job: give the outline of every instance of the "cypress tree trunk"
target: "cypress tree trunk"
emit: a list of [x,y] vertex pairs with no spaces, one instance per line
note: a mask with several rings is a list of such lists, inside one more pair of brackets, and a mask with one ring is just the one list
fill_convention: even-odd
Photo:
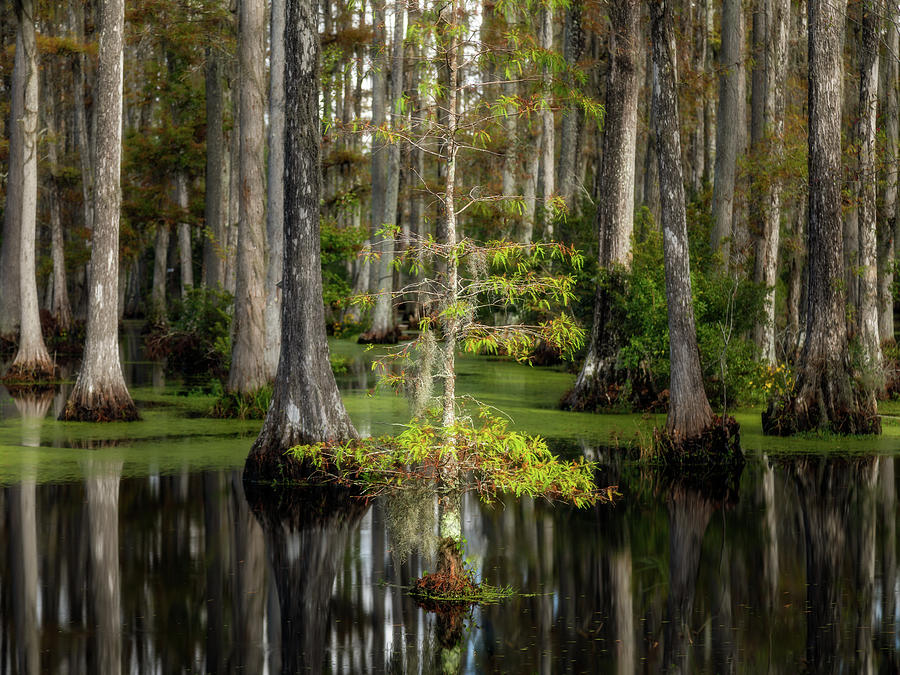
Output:
[[[555,193],[555,136],[554,113],[550,104],[551,90],[551,78],[548,67],[544,67],[542,72],[543,94],[547,99],[541,112],[541,163],[543,179],[541,196],[543,205],[544,221],[544,230],[543,237],[544,241],[551,241],[554,237],[554,218],[551,203]],[[542,49],[551,52],[553,48],[553,7],[547,6],[541,12],[540,40]]]
[[734,196],[736,164],[744,121],[744,23],[741,0],[724,0],[722,11],[722,44],[720,54],[720,65],[719,99],[717,119],[715,170],[712,209],[714,221],[711,237],[711,246],[714,252],[721,252],[723,266],[728,267],[731,249],[730,241],[734,234],[733,225]]
[[52,92],[48,82],[45,78],[45,98],[49,104],[46,108],[45,118],[50,138],[47,148],[51,174],[48,179],[50,209],[51,253],[53,267],[52,278],[52,300],[49,309],[60,331],[68,331],[72,322],[72,311],[68,293],[66,268],[64,239],[60,214],[60,191],[58,177],[58,150],[57,125],[59,97]]
[[17,29],[15,54],[10,93],[9,163],[7,177],[2,244],[0,248],[0,337],[14,339],[20,324],[20,292],[19,288],[22,198],[23,191],[24,127],[26,77],[28,68],[22,31]]
[[266,226],[268,249],[266,271],[265,340],[265,364],[267,380],[273,381],[276,373],[281,344],[281,289],[276,285],[281,282],[283,271],[284,203],[283,175],[284,169],[284,0],[273,0],[270,13],[271,30],[270,49],[268,183],[267,188],[268,196],[266,218]]
[[319,48],[316,5],[310,0],[286,0],[285,77],[284,265],[282,319],[282,346],[271,404],[260,433],[245,463],[245,479],[288,479],[303,475],[303,467],[285,456],[285,451],[295,445],[330,440],[343,441],[357,435],[345,410],[331,370],[326,336],[322,292],[319,233],[320,137],[318,106],[318,70]]
[[[385,5],[382,0],[377,0],[373,3],[372,80],[372,100],[371,109],[373,133],[371,144],[371,189],[370,242],[374,253],[382,253],[382,236],[375,233],[383,226],[388,159],[385,140],[376,131],[385,125],[386,115],[387,81],[388,62],[386,30]],[[379,287],[380,268],[376,261],[369,264],[369,290],[374,293]]]
[[124,24],[124,0],[103,0],[99,7],[99,57],[96,92],[97,114],[95,153],[97,183],[94,192],[94,224],[91,260],[91,277],[85,350],[82,365],[61,419],[89,421],[134,420],[138,418],[137,411],[125,384],[119,359],[117,310],[118,296],[120,185],[122,101],[122,64]]
[[676,85],[675,39],[670,5],[666,2],[655,2],[651,4],[654,76],[657,80],[653,98],[653,112],[656,123],[656,143],[661,199],[661,222],[664,239],[665,270],[670,350],[670,399],[666,430],[672,439],[687,440],[697,438],[712,425],[713,417],[704,389],[693,313],[687,230]]
[[169,225],[163,223],[159,223],[156,230],[154,252],[154,262],[152,282],[150,310],[149,317],[151,321],[160,322],[165,322],[167,314],[166,297],[168,254],[170,235]]
[[239,46],[240,76],[240,103],[239,216],[236,266],[232,361],[226,388],[229,392],[247,394],[257,391],[267,383],[265,368],[265,328],[264,321],[265,299],[265,244],[264,199],[265,189],[264,148],[265,52],[265,3],[261,0],[241,0],[240,5]]
[[[762,42],[765,52],[757,55],[757,59],[764,59],[761,78],[763,118],[758,129],[754,119],[752,143],[757,160],[762,161],[764,152],[778,165],[784,153],[784,127],[785,93],[788,55],[787,35],[791,4],[785,0],[759,0],[766,5],[762,10],[764,25],[760,27],[765,38]],[[767,289],[764,301],[764,318],[754,327],[754,339],[763,361],[772,365],[776,362],[775,341],[775,289],[777,274],[781,210],[781,186],[776,177],[759,175],[754,192],[756,207],[751,210],[751,217],[755,220],[756,250],[754,280]],[[754,70],[754,96],[756,96],[757,74]],[[754,25],[754,37],[758,28]]]
[[34,4],[32,0],[16,0],[15,5],[17,21],[17,46],[23,50],[24,76],[24,105],[21,118],[15,121],[21,128],[21,200],[18,291],[20,312],[20,333],[17,353],[4,379],[8,381],[31,382],[46,380],[53,376],[55,367],[46,349],[41,330],[35,260],[37,199],[38,139],[38,103],[39,93],[37,48],[35,36],[35,23]]
[[900,11],[895,5],[889,5],[886,27],[885,41],[887,46],[887,56],[881,69],[883,90],[880,97],[884,107],[884,126],[885,140],[882,209],[878,222],[878,298],[879,336],[881,342],[894,339],[893,296],[893,282],[892,265],[894,257],[897,206],[898,156],[898,143],[900,139],[900,105],[898,101],[898,63],[895,57],[900,49],[900,34],[897,23],[900,19]]
[[860,67],[859,111],[856,134],[859,151],[858,159],[859,203],[859,295],[858,332],[863,354],[862,368],[875,389],[883,388],[882,359],[879,335],[878,312],[876,214],[876,125],[878,82],[880,25],[882,20],[883,4],[880,0],[863,0],[862,5],[862,28],[859,55]]
[[[581,157],[578,152],[579,138],[583,125],[583,118],[580,108],[576,105],[570,105],[564,113],[561,124],[560,145],[557,180],[559,195],[565,202],[570,212],[575,208],[575,201],[581,198],[577,196],[578,166]],[[585,44],[585,34],[582,26],[583,0],[574,0],[566,10],[564,33],[564,57],[569,68],[576,68],[583,56]]]
[[843,243],[841,216],[841,158],[842,50],[846,3],[829,0],[808,0],[809,67],[809,148],[808,267],[806,337],[793,393],[785,400],[772,400],[763,415],[763,432],[781,435],[826,427],[838,433],[880,433],[880,420],[877,416],[873,392],[856,384],[850,360],[845,310]]
[[223,79],[221,59],[216,49],[209,46],[206,51],[206,72],[205,81],[206,103],[206,139],[205,212],[206,230],[203,249],[204,261],[203,268],[205,275],[203,282],[206,287],[213,288],[224,284],[224,248],[226,244],[224,222],[224,161],[225,145],[223,128],[224,122]]
[[[178,240],[179,262],[181,277],[181,298],[186,297],[188,290],[194,286],[190,224],[184,220],[178,223]],[[184,219],[188,215],[189,203],[188,183],[186,174],[180,172],[176,177],[176,200],[180,213]]]
[[594,409],[615,404],[617,373],[616,362],[622,336],[617,332],[612,301],[614,285],[620,281],[621,268],[630,267],[634,203],[634,179],[637,127],[638,78],[637,73],[640,54],[640,1],[624,0],[610,6],[611,29],[609,36],[609,68],[607,77],[603,148],[598,186],[600,191],[596,219],[600,270],[603,275],[597,287],[590,347],[574,387],[563,401],[564,407],[576,410]]

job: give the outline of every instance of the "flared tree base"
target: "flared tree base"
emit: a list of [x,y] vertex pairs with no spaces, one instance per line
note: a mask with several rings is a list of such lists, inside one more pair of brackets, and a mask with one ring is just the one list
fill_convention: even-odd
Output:
[[382,331],[370,330],[360,335],[357,340],[358,344],[396,344],[399,340],[401,333],[400,328],[396,326],[390,329]]
[[315,471],[314,467],[306,461],[299,460],[286,452],[291,448],[285,448],[278,444],[267,444],[263,447],[258,440],[245,461],[243,476],[244,483],[255,483],[269,485],[278,485],[305,484],[310,482]]
[[618,367],[613,360],[602,363],[593,377],[585,377],[564,395],[560,403],[560,409],[576,412],[612,412],[621,411],[666,412],[668,391],[658,392],[650,376],[639,370],[630,370]]
[[664,429],[655,429],[652,445],[653,455],[661,460],[666,466],[687,469],[698,467],[708,470],[712,468],[725,468],[744,465],[744,458],[740,445],[739,425],[733,417],[726,415],[724,417],[714,416],[711,424],[699,435],[687,438],[671,433]]
[[56,375],[56,366],[48,359],[38,359],[40,360],[14,362],[0,380],[7,386],[26,386],[43,383],[48,383],[54,380]]
[[89,395],[80,395],[76,387],[59,419],[65,421],[99,422],[136,421],[140,419],[137,408],[127,391],[120,394],[108,392],[96,393]]
[[823,409],[820,401],[812,405],[801,403],[800,399],[770,399],[767,409],[762,412],[762,430],[765,435],[788,436],[806,432],[827,431],[843,435],[880,435],[882,431],[881,418],[873,406],[860,406],[855,409],[848,408],[832,411],[830,415]]
[[426,574],[415,582],[412,589],[412,595],[423,608],[435,611],[453,605],[467,605],[477,602],[478,587],[465,569],[459,542],[449,537],[445,537],[439,542],[437,556],[437,567],[434,573]]

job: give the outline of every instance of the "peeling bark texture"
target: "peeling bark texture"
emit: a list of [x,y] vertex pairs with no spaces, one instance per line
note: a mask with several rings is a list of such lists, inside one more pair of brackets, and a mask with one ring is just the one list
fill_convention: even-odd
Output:
[[265,342],[265,364],[267,380],[272,381],[276,375],[281,346],[281,315],[282,293],[277,285],[281,282],[283,273],[284,205],[284,33],[285,26],[284,0],[273,0],[270,11],[271,33],[270,44],[269,125],[268,169],[266,227],[268,249],[266,269]]
[[223,78],[221,58],[216,48],[208,47],[206,53],[205,89],[206,95],[206,135],[205,216],[206,229],[204,238],[203,257],[204,285],[213,289],[224,284],[224,258],[225,234],[224,221],[225,211],[224,159],[225,146],[223,126],[224,122]]
[[18,0],[14,3],[17,17],[17,44],[22,48],[24,68],[24,105],[22,115],[16,122],[21,128],[21,192],[19,263],[19,277],[16,285],[19,291],[20,329],[18,348],[12,364],[2,379],[19,383],[46,380],[52,378],[55,368],[44,343],[41,327],[36,275],[35,250],[36,242],[39,94],[37,46],[35,36],[34,0]]
[[24,154],[23,147],[26,78],[28,66],[26,60],[22,31],[17,29],[15,54],[10,93],[9,161],[8,165],[2,243],[0,250],[0,337],[13,339],[18,332],[20,321],[20,289],[19,291],[23,165]]
[[883,13],[882,0],[862,0],[862,21],[859,51],[860,82],[859,95],[859,108],[856,129],[856,138],[858,146],[858,176],[859,192],[858,223],[859,261],[858,286],[859,300],[857,321],[858,337],[861,344],[863,361],[861,365],[864,374],[876,390],[883,389],[882,359],[879,335],[878,312],[876,215],[876,128],[880,32]]
[[268,383],[265,368],[265,328],[264,321],[265,299],[265,209],[264,128],[265,74],[265,0],[242,0],[239,4],[240,119],[239,216],[236,258],[235,303],[232,331],[232,361],[226,388],[230,393],[249,394],[259,390]]
[[285,79],[284,266],[282,320],[282,347],[271,404],[260,433],[247,458],[244,474],[245,480],[287,480],[305,476],[304,466],[283,454],[294,445],[356,438],[357,434],[343,405],[331,370],[325,326],[320,260],[319,225],[319,161],[318,70],[319,48],[316,5],[310,0],[286,0]]
[[841,214],[841,159],[842,47],[847,3],[830,0],[808,0],[809,65],[809,150],[808,265],[806,339],[798,367],[798,379],[790,398],[771,401],[762,418],[764,433],[785,435],[827,427],[838,433],[880,433],[881,425],[876,410],[873,390],[855,379],[850,357],[845,311],[843,244]]
[[651,4],[654,81],[653,113],[656,124],[656,146],[659,174],[661,205],[661,223],[664,240],[665,271],[670,348],[670,402],[666,427],[668,435],[674,439],[687,440],[698,438],[712,423],[713,415],[704,390],[697,343],[692,300],[686,216],[682,169],[676,79],[676,57],[672,10],[669,2],[662,1]]
[[104,0],[98,7],[99,38],[97,82],[95,97],[97,113],[95,153],[97,186],[94,192],[94,223],[91,260],[91,279],[84,356],[78,376],[61,418],[67,420],[91,421],[138,420],[137,410],[126,387],[120,363],[118,346],[119,220],[121,196],[120,185],[122,101],[122,60],[124,36],[124,0]]
[[613,313],[612,296],[618,275],[614,269],[630,267],[631,258],[631,239],[633,231],[635,157],[636,151],[637,105],[639,92],[637,72],[640,55],[640,20],[641,6],[639,0],[624,0],[609,6],[612,27],[609,38],[610,65],[607,75],[603,148],[598,185],[599,190],[596,223],[598,239],[599,266],[604,276],[597,285],[591,340],[587,355],[574,387],[565,397],[562,406],[575,410],[590,410],[615,405],[617,396],[617,386],[623,383],[623,377],[616,365],[621,340]]
[[[377,269],[376,284],[372,290],[377,292],[371,329],[359,337],[359,343],[396,343],[400,333],[395,321],[393,287],[395,248],[397,244],[397,237],[387,234],[380,237],[380,258],[374,263]],[[404,2],[397,1],[394,7],[393,50],[390,82],[391,126],[394,130],[400,128],[403,87]],[[380,227],[396,227],[399,221],[400,147],[399,139],[387,145],[383,143],[377,152],[387,155],[385,179],[385,191],[381,205],[382,211]],[[373,165],[377,161],[373,155]]]
[[[785,96],[788,54],[788,24],[790,17],[790,3],[786,0],[759,0],[760,27],[754,17],[754,42],[757,41],[757,29],[763,33],[760,42],[765,51],[756,58],[764,60],[759,69],[762,74],[758,77],[754,68],[754,97],[760,96],[761,120],[754,122],[751,142],[753,151],[759,155],[766,154],[778,165],[784,153],[784,130]],[[752,194],[755,204],[750,215],[754,222],[750,229],[756,234],[756,247],[754,281],[767,289],[764,299],[764,317],[755,325],[753,336],[762,360],[770,365],[776,363],[775,334],[775,287],[777,280],[781,209],[781,186],[776,177],[765,176],[756,181],[764,184],[764,188],[755,187]],[[757,86],[763,89],[757,94]]]
[[712,208],[714,222],[711,237],[712,251],[721,253],[723,266],[727,268],[731,254],[731,240],[734,234],[733,227],[734,195],[737,157],[740,149],[741,131],[744,126],[744,95],[745,83],[743,46],[744,42],[744,22],[741,0],[724,0],[722,8],[722,41],[719,66],[721,70],[719,85],[719,99],[717,117],[715,169]]
[[900,139],[900,105],[898,101],[898,61],[896,57],[900,51],[900,32],[898,28],[900,13],[896,5],[890,4],[887,17],[885,40],[887,48],[883,66],[880,70],[882,75],[881,84],[883,90],[880,97],[884,102],[883,118],[885,135],[882,209],[877,225],[878,247],[878,299],[879,337],[881,342],[894,339],[893,294],[893,279],[892,266],[894,255],[897,216],[898,164],[898,143]]

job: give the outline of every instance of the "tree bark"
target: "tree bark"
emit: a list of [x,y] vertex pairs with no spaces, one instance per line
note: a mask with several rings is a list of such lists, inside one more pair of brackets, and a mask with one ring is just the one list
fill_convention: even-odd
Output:
[[245,464],[245,479],[287,479],[303,475],[303,466],[285,456],[286,450],[296,445],[330,440],[341,441],[358,436],[342,403],[331,369],[325,327],[319,244],[320,137],[318,107],[318,71],[319,49],[316,5],[310,0],[287,0],[285,38],[285,124],[284,221],[285,233],[282,320],[282,347],[271,404],[262,428]]
[[169,226],[164,223],[158,223],[155,238],[153,275],[152,279],[151,298],[149,317],[152,322],[164,322],[167,316],[166,299],[168,252],[170,236]]
[[215,47],[207,47],[206,54],[205,90],[206,94],[206,129],[205,220],[206,228],[204,240],[204,285],[212,289],[224,284],[224,248],[226,244],[225,237],[224,216],[226,211],[224,200],[224,160],[225,146],[223,126],[224,122],[223,79],[221,57]]
[[265,367],[265,327],[264,323],[265,295],[264,280],[265,276],[264,151],[265,47],[265,2],[261,0],[241,0],[239,7],[240,116],[239,215],[236,267],[232,360],[226,389],[230,392],[247,395],[259,390],[267,383]]
[[719,100],[717,118],[715,171],[712,210],[714,220],[711,235],[711,249],[721,254],[723,267],[728,268],[731,252],[731,241],[734,235],[733,220],[736,165],[744,122],[744,91],[745,85],[743,45],[744,41],[744,23],[741,0],[724,0],[722,11],[722,44],[720,54]]
[[72,322],[72,311],[68,293],[64,238],[60,214],[60,203],[61,199],[58,175],[59,171],[58,156],[58,112],[59,98],[45,78],[45,98],[49,104],[45,108],[45,117],[49,138],[47,149],[50,168],[50,175],[48,179],[49,193],[51,239],[51,254],[53,267],[52,278],[52,300],[49,308],[58,328],[62,332],[68,331]]
[[[385,194],[387,186],[388,156],[385,139],[378,134],[385,124],[386,118],[387,78],[388,64],[385,7],[383,0],[375,0],[372,7],[373,15],[372,64],[372,88],[371,121],[373,130],[371,144],[371,157],[370,240],[374,254],[381,254],[383,250],[383,237],[377,233],[382,227],[384,220]],[[376,260],[369,263],[369,290],[374,293],[379,286],[380,268]]]
[[175,178],[176,200],[182,219],[178,224],[178,240],[179,262],[181,277],[181,297],[186,298],[189,289],[194,286],[194,281],[192,255],[191,234],[190,224],[186,220],[188,215],[189,207],[188,179],[186,174],[178,173]]
[[[583,115],[578,105],[569,105],[563,116],[561,126],[557,184],[560,196],[571,213],[575,207],[575,201],[580,199],[577,183],[578,177],[578,165],[580,158],[578,151],[579,139],[583,125]],[[569,68],[576,69],[584,54],[585,40],[584,30],[582,26],[583,0],[574,0],[566,10],[564,33],[564,57]]]
[[[542,73],[543,94],[545,98],[541,115],[541,165],[543,178],[541,195],[543,207],[544,224],[543,241],[552,241],[554,237],[554,211],[552,204],[555,193],[555,134],[554,113],[552,107],[551,78],[549,68],[545,66]],[[546,5],[541,12],[540,47],[549,53],[553,51],[553,28],[554,24],[552,7]]]
[[21,165],[21,197],[19,261],[19,276],[18,280],[20,317],[20,332],[17,352],[12,364],[4,376],[6,381],[31,382],[46,380],[53,376],[55,368],[44,343],[41,327],[36,275],[35,252],[36,240],[39,95],[37,47],[35,36],[35,7],[32,0],[18,0],[14,3],[17,17],[17,45],[23,52],[24,76],[23,80],[24,90],[22,115],[15,123],[21,126],[21,145],[17,148],[22,152]]
[[897,217],[898,145],[900,141],[900,105],[898,101],[898,62],[896,56],[900,51],[900,32],[897,25],[900,20],[900,11],[895,5],[888,5],[885,40],[887,47],[884,63],[881,69],[883,90],[880,97],[884,104],[884,127],[885,139],[882,208],[877,227],[878,241],[878,297],[879,337],[881,342],[894,339],[893,294],[893,265]]
[[863,355],[862,369],[868,379],[878,391],[883,388],[882,358],[879,335],[878,314],[876,207],[876,127],[879,59],[879,45],[883,8],[882,0],[862,0],[862,15],[861,40],[859,52],[860,79],[859,98],[859,110],[856,133],[858,148],[858,180],[860,188],[858,213],[859,269],[858,286],[859,290],[858,333]]
[[880,433],[880,419],[876,415],[874,391],[856,382],[850,360],[845,308],[843,244],[841,214],[841,158],[842,50],[846,3],[829,0],[808,0],[809,73],[809,145],[808,267],[806,337],[793,394],[785,401],[772,401],[763,415],[763,432],[781,435],[827,427],[838,433]]
[[[788,23],[790,18],[790,3],[785,0],[758,0],[762,6],[759,30],[763,33],[759,46],[765,51],[755,56],[763,61],[759,68],[762,74],[758,77],[754,68],[754,97],[759,95],[762,119],[752,125],[751,143],[757,162],[757,171],[761,171],[760,164],[779,166],[784,154],[784,130],[785,96],[788,57],[787,48]],[[781,210],[781,186],[776,176],[757,176],[754,189],[755,208],[751,209],[751,217],[755,220],[756,248],[754,280],[766,289],[764,300],[764,315],[754,328],[754,339],[763,362],[773,365],[776,361],[775,338],[775,288],[777,276]],[[772,159],[763,163],[764,154]],[[757,29],[755,17],[754,32],[755,42]],[[763,89],[758,95],[757,86]]]
[[279,286],[283,275],[284,223],[284,33],[285,26],[284,11],[284,0],[273,0],[270,12],[271,31],[270,44],[269,119],[269,133],[266,229],[268,247],[266,267],[265,344],[265,365],[267,381],[273,381],[276,373],[281,346],[281,313],[282,295]]
[[94,192],[94,224],[91,260],[91,278],[85,350],[82,365],[63,414],[62,419],[89,421],[134,420],[138,418],[137,410],[126,387],[119,359],[117,306],[118,295],[120,184],[122,103],[122,61],[124,37],[124,0],[103,0],[99,7],[99,57],[96,92],[97,114],[95,153],[97,183]]
[[637,128],[638,79],[637,74],[640,55],[640,20],[641,6],[639,0],[624,0],[610,6],[609,64],[606,87],[606,109],[596,222],[600,271],[604,276],[597,285],[591,340],[587,355],[574,387],[562,403],[565,407],[577,410],[593,409],[615,403],[610,398],[610,386],[615,384],[617,358],[622,336],[617,332],[612,297],[618,268],[630,268],[634,207],[634,180]]
[[684,190],[683,182],[676,82],[675,38],[670,4],[662,1],[651,4],[653,61],[655,82],[653,101],[661,202],[661,222],[664,240],[665,271],[670,348],[670,400],[666,428],[671,437],[681,440],[694,439],[711,426],[713,416],[704,389],[696,336],[692,298]]

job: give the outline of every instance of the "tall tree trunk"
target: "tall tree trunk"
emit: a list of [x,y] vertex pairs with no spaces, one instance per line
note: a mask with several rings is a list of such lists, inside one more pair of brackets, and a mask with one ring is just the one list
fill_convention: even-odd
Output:
[[94,194],[94,224],[91,260],[91,278],[85,350],[82,365],[62,417],[68,420],[101,421],[138,419],[137,411],[125,384],[119,359],[117,310],[118,292],[121,138],[122,114],[122,62],[124,35],[124,0],[102,0],[99,6],[99,57],[96,92],[97,114],[95,153],[97,173]]
[[266,267],[265,344],[265,366],[267,380],[272,381],[276,374],[281,345],[281,289],[277,286],[281,281],[283,272],[284,224],[284,37],[285,22],[284,17],[284,0],[273,0],[270,13],[271,30],[270,45],[269,120],[269,136],[266,228],[268,248]]
[[741,0],[724,0],[722,12],[722,44],[720,54],[719,102],[717,116],[716,151],[714,185],[712,208],[714,222],[711,237],[711,246],[714,252],[721,253],[723,266],[728,268],[731,251],[731,241],[734,235],[733,220],[736,166],[741,140],[741,130],[744,126],[744,22]]
[[900,51],[900,31],[898,27],[900,12],[897,6],[889,4],[886,22],[886,57],[881,69],[883,90],[880,97],[884,107],[885,156],[884,161],[884,190],[881,202],[882,209],[878,224],[878,294],[879,336],[881,342],[894,339],[893,294],[893,265],[897,216],[898,164],[898,144],[900,140],[900,105],[898,101],[898,62],[896,56]]
[[[761,161],[763,152],[773,159],[777,167],[783,157],[785,98],[788,52],[787,38],[791,4],[785,0],[757,0],[762,7],[756,12],[762,14],[760,30],[764,34],[759,46],[766,51],[755,55],[762,63],[757,66],[762,73],[759,78],[754,68],[754,96],[761,96],[762,118],[758,129],[755,117],[751,130],[751,143],[755,157]],[[772,176],[758,176],[754,186],[755,207],[751,209],[751,217],[755,220],[756,248],[754,280],[766,289],[764,300],[764,315],[754,328],[754,340],[764,363],[774,364],[776,360],[775,341],[775,289],[777,274],[781,211],[781,186],[777,178]],[[754,16],[754,42],[756,42],[757,20]],[[764,91],[757,95],[757,86]]]
[[843,287],[844,269],[841,212],[841,154],[842,54],[846,1],[808,0],[809,65],[809,148],[808,267],[806,337],[794,391],[786,401],[772,401],[763,415],[763,428],[766,433],[785,434],[828,427],[837,433],[880,433],[880,420],[877,416],[873,392],[856,383],[850,362]]
[[704,389],[697,342],[692,301],[689,255],[678,114],[675,38],[671,8],[667,3],[655,2],[651,5],[653,62],[656,85],[653,100],[661,201],[661,222],[664,240],[665,270],[670,352],[670,400],[666,428],[671,437],[683,440],[696,438],[711,425],[713,417]]
[[170,235],[169,225],[158,222],[155,236],[154,257],[154,262],[151,293],[150,311],[149,316],[152,322],[165,322],[167,315],[166,299],[168,254]]
[[194,286],[194,282],[190,225],[187,221],[189,206],[188,179],[186,173],[180,172],[175,177],[176,200],[182,220],[178,224],[178,244],[181,285],[181,297],[185,298],[189,289]]
[[609,34],[609,65],[606,87],[606,111],[602,158],[598,183],[599,191],[596,221],[599,257],[598,262],[602,276],[597,286],[591,340],[587,355],[574,387],[563,402],[565,407],[578,410],[593,409],[615,403],[609,398],[610,388],[616,381],[616,362],[622,337],[617,330],[613,307],[613,295],[621,273],[616,268],[630,267],[634,208],[634,180],[637,128],[638,76],[638,60],[640,56],[640,18],[641,6],[639,0],[624,0],[609,7],[612,29]]
[[330,366],[323,307],[319,241],[320,137],[318,106],[318,71],[319,47],[316,4],[310,0],[286,0],[285,55],[285,81],[284,263],[282,321],[282,346],[271,404],[262,428],[245,464],[245,479],[287,479],[303,474],[303,468],[285,455],[286,450],[298,444],[354,438],[356,433],[342,403]]
[[876,390],[884,387],[878,319],[876,204],[876,126],[879,58],[879,43],[883,13],[883,3],[879,0],[862,0],[862,25],[859,58],[860,73],[859,110],[857,123],[859,202],[858,212],[859,270],[859,294],[858,333],[862,348],[865,374]]
[[7,176],[2,245],[0,249],[0,337],[14,339],[20,327],[20,255],[23,196],[24,126],[26,80],[29,68],[23,38],[23,30],[16,29],[16,45],[10,93],[10,117]]
[[[583,125],[583,116],[579,106],[570,104],[564,113],[561,124],[560,143],[557,178],[559,194],[570,211],[574,209],[576,200],[580,201],[577,184],[580,155],[578,151],[579,139]],[[583,0],[574,0],[566,10],[564,33],[564,58],[569,68],[576,69],[584,54],[585,34],[582,26]]]
[[37,47],[35,36],[35,8],[32,0],[18,0],[14,3],[17,17],[17,48],[22,48],[25,73],[23,78],[24,92],[22,117],[15,122],[21,125],[21,202],[18,289],[19,287],[20,330],[18,349],[12,364],[3,378],[8,381],[29,382],[46,380],[52,377],[55,367],[45,346],[41,329],[37,288],[35,256],[36,237],[37,195],[39,95]]
[[[59,136],[58,113],[59,97],[45,78],[45,90],[46,94],[45,117],[49,138],[47,148],[50,167],[50,175],[48,179],[50,215],[52,271],[52,301],[49,308],[59,330],[65,333],[72,325],[72,311],[68,293],[64,238],[60,213],[60,196],[58,154]],[[58,72],[55,68],[54,73]]]
[[265,327],[264,323],[265,295],[264,148],[265,53],[265,2],[261,0],[241,0],[240,5],[239,31],[240,93],[240,164],[239,217],[236,266],[232,361],[227,384],[228,392],[251,394],[267,384],[265,366]]
[[206,95],[206,134],[205,215],[206,228],[203,249],[204,261],[203,268],[205,275],[203,282],[206,287],[213,288],[224,284],[225,219],[226,211],[225,207],[224,163],[225,144],[223,127],[224,123],[223,79],[221,57],[215,47],[207,47],[206,55],[205,91]]
[[[544,223],[543,240],[548,241],[554,240],[554,216],[553,199],[555,195],[555,136],[554,113],[552,108],[551,79],[549,68],[545,66],[542,72],[543,95],[545,99],[541,113],[541,169],[543,178],[541,195],[543,207]],[[550,5],[541,10],[540,47],[547,52],[553,52],[553,9]]]
[[[386,141],[379,132],[385,124],[386,112],[388,61],[385,3],[381,0],[377,0],[372,4],[373,19],[373,38],[371,50],[372,68],[372,87],[371,122],[373,130],[371,144],[371,155],[370,242],[374,253],[380,256],[383,252],[383,236],[376,233],[382,228],[384,221],[385,195],[387,185],[388,157]],[[378,289],[381,270],[376,261],[369,264],[369,291],[374,292]]]
[[[359,341],[365,343],[395,343],[400,335],[395,323],[393,288],[394,253],[397,240],[396,233],[386,232],[380,236],[380,255],[375,265],[377,269],[377,284],[372,290],[377,292],[371,329],[360,337]],[[373,170],[376,160],[379,164],[378,171],[382,170],[383,155],[387,155],[384,196],[380,198],[382,213],[379,227],[398,228],[398,218],[400,171],[400,143],[397,138],[388,145],[381,142],[378,151],[381,157],[376,157],[373,148]],[[390,82],[391,128],[396,131],[401,127],[403,86],[404,1],[400,0],[394,6],[393,50]],[[373,174],[373,204],[375,186]]]

